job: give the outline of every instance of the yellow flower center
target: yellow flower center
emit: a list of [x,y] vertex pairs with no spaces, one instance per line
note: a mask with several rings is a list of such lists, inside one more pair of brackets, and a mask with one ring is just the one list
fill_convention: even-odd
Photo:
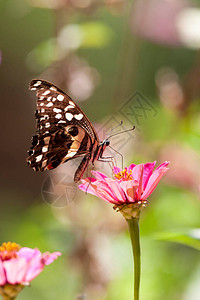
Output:
[[20,250],[20,246],[17,244],[13,242],[14,243],[9,242],[5,243],[5,241],[0,247],[0,258],[3,260],[8,260],[14,258],[18,257],[17,256],[17,252]]
[[119,179],[120,181],[121,179],[125,181],[126,180],[133,180],[132,174],[132,170],[130,170],[129,174],[125,168],[124,170],[119,172],[120,173],[115,174],[115,178]]

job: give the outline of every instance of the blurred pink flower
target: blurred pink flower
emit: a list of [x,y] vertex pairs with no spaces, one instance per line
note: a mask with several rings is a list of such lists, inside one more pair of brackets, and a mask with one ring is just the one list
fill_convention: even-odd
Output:
[[175,0],[171,1],[167,0],[151,0],[147,1],[143,0],[134,1],[133,8],[131,16],[131,28],[134,34],[148,39],[158,43],[163,44],[174,46],[180,46],[181,42],[179,34],[178,34],[176,25],[178,14],[191,5],[188,0]]
[[12,243],[8,242],[9,243],[3,243],[0,249],[0,286],[3,286],[7,284],[14,285],[19,284],[23,285],[28,283],[41,273],[45,265],[51,264],[57,257],[61,255],[60,251],[52,253],[46,252],[42,254],[38,249],[33,249],[25,247],[21,248],[16,243]]
[[123,171],[119,168],[115,166],[113,170],[115,179],[109,178],[104,174],[96,171],[92,172],[96,179],[91,177],[82,179],[82,184],[78,185],[80,189],[89,193],[95,195],[105,201],[118,205],[139,202],[146,200],[154,190],[162,177],[167,171],[169,162],[165,162],[162,164],[153,172],[156,162],[151,163],[141,164],[138,165],[132,164],[127,168],[127,166]]
[[[168,175],[167,173],[167,181],[170,185],[177,186],[181,187],[181,188],[189,190],[193,192],[198,193],[198,187],[200,180],[200,167],[199,169],[200,161],[200,156],[197,150],[193,149],[187,145],[183,145],[182,143],[173,141],[173,142],[166,144],[162,149],[159,157],[161,160],[167,157],[169,158],[172,166]],[[188,134],[188,139],[190,138]]]

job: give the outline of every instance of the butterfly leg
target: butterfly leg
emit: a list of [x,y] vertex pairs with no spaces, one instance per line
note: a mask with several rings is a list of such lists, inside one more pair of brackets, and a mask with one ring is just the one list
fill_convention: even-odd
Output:
[[[91,179],[87,178],[89,179],[89,182],[87,184],[86,191],[85,191],[87,195],[87,193],[88,189],[92,181],[91,178],[94,178],[92,172],[94,169],[94,162],[92,165],[91,175],[92,174],[90,178]],[[88,177],[88,173],[87,176]],[[88,169],[87,170],[88,172]]]
[[88,155],[86,155],[81,162],[81,163],[75,173],[74,178],[74,182],[77,183],[82,177],[88,165],[90,160],[90,156]]
[[99,158],[98,157],[97,161],[106,162],[108,163],[111,169],[112,171],[114,167],[115,164],[116,166],[116,161],[114,157],[103,157],[103,156]]
[[96,160],[100,161],[113,163],[111,164],[115,165],[113,164],[117,165],[116,160],[114,156],[109,156],[105,157],[101,156]]
[[[123,155],[118,151],[114,149],[114,148],[109,145],[110,148],[119,155],[120,155],[121,159],[122,167],[122,171],[124,169],[123,164]],[[114,161],[116,162],[116,160]],[[117,165],[118,164],[116,164],[116,165]]]
[[106,162],[114,163],[112,162],[115,161],[114,157],[100,157],[102,158],[98,158],[97,161]]

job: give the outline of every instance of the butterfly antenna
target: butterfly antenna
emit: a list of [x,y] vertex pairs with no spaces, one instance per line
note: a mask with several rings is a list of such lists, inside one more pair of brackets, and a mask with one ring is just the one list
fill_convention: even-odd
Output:
[[110,138],[119,134],[131,131],[135,129],[135,127],[134,125],[131,129],[127,129],[127,130],[120,131],[107,137],[107,139],[111,139]]
[[113,131],[114,130],[119,127],[123,124],[123,121],[121,121],[120,124],[119,124],[111,129],[108,134],[109,136]]

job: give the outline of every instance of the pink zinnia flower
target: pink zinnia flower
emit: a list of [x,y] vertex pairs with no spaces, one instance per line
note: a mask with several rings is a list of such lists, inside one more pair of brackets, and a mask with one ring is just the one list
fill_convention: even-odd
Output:
[[133,164],[123,170],[117,167],[113,167],[113,172],[114,178],[109,178],[104,174],[99,172],[93,171],[93,175],[97,178],[88,178],[82,179],[82,184],[78,186],[82,190],[91,193],[104,200],[115,205],[113,208],[120,212],[127,221],[129,228],[133,251],[134,263],[134,299],[139,299],[140,274],[141,272],[140,247],[139,230],[139,223],[140,213],[147,204],[146,200],[151,194],[164,174],[167,173],[169,162],[164,162],[153,172],[156,162],[152,163],[141,164],[137,165]]
[[42,254],[38,249],[33,249],[25,247],[21,248],[15,243],[7,242],[9,243],[3,243],[0,247],[0,287],[7,285],[15,285],[19,284],[22,285],[26,285],[42,272],[44,266],[52,263],[57,257],[61,255],[60,251],[52,253],[46,252]]
[[95,195],[100,198],[108,202],[118,205],[136,203],[141,203],[147,199],[154,190],[162,177],[167,171],[169,162],[165,162],[158,167],[153,172],[156,162],[151,163],[141,164],[138,165],[132,164],[128,167],[126,167],[123,171],[118,167],[114,167],[113,171],[115,179],[109,178],[104,174],[96,171],[92,172],[96,179],[91,177],[82,179],[82,184],[78,186],[82,190]]

